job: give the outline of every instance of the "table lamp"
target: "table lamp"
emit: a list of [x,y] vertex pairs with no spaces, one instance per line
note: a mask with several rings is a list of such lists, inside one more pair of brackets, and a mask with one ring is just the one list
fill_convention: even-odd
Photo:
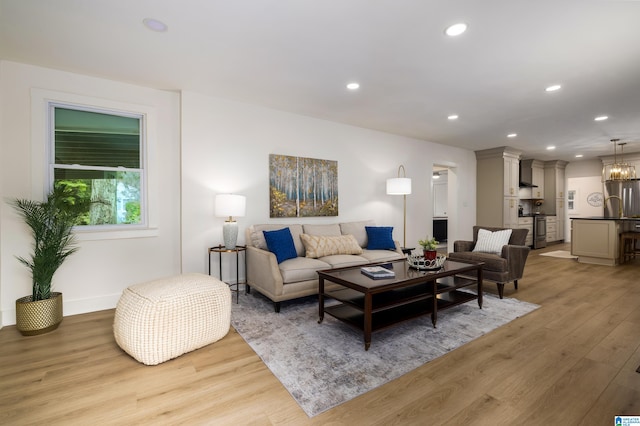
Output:
[[223,236],[224,244],[226,249],[235,249],[237,241],[238,231],[237,223],[232,217],[244,217],[246,212],[246,197],[241,195],[233,194],[217,194],[215,200],[215,215],[218,217],[228,217],[228,220],[225,220],[223,227]]

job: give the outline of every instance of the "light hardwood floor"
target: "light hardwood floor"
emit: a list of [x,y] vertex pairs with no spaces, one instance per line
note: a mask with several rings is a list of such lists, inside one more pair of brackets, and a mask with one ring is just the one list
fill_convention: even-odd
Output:
[[[113,310],[66,317],[58,330],[43,336],[23,337],[11,326],[0,329],[0,424],[15,425],[29,424],[100,425],[106,424],[317,425],[419,425],[612,425],[614,415],[640,415],[640,374],[635,371],[640,364],[640,259],[618,267],[584,265],[571,260],[539,256],[544,252],[569,248],[565,244],[531,252],[519,290],[508,284],[504,295],[539,304],[541,308],[498,329],[379,388],[313,418],[309,419],[247,344],[233,329],[219,342],[152,368],[138,363],[116,347],[112,332]],[[495,284],[487,283],[487,292],[496,293]]]

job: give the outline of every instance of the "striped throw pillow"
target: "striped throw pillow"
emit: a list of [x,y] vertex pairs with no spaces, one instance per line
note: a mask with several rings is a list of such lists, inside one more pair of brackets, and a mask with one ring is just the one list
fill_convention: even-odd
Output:
[[511,229],[502,230],[493,232],[485,229],[479,229],[477,241],[475,246],[472,252],[478,252],[491,253],[500,255],[502,251],[502,247],[508,244],[512,231]]

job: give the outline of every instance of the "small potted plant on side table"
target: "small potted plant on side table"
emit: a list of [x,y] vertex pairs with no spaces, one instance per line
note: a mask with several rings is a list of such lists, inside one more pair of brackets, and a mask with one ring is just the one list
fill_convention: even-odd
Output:
[[436,259],[437,255],[436,249],[439,242],[433,238],[429,239],[428,237],[418,241],[418,244],[422,246],[423,250],[424,258],[430,260]]

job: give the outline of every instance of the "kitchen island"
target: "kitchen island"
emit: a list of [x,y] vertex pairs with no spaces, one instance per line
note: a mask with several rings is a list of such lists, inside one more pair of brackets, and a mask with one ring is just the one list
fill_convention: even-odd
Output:
[[606,265],[614,266],[620,263],[620,234],[624,232],[640,230],[640,218],[635,218],[588,217],[584,218],[571,218],[571,254],[578,257],[578,262],[583,263]]

